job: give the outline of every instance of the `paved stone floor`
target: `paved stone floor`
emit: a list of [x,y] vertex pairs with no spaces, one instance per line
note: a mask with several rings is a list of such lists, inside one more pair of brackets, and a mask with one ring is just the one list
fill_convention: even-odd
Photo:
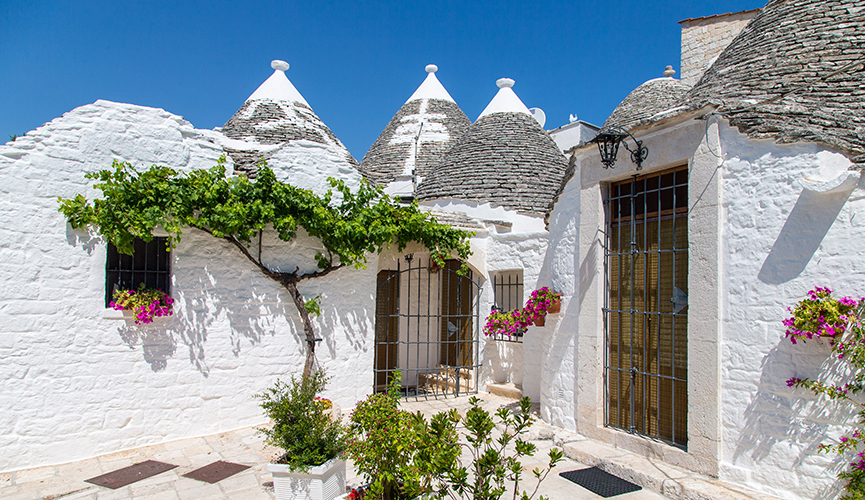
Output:
[[[223,499],[260,500],[273,499],[272,479],[265,467],[278,451],[263,444],[263,439],[252,427],[234,431],[139,448],[66,464],[0,474],[0,498],[10,500],[82,500],[86,499],[197,500]],[[549,450],[554,444],[563,445],[568,456],[597,464],[596,455],[605,451],[595,452],[601,445],[538,422],[527,434],[539,449],[534,458],[521,461],[530,470],[542,465]],[[115,490],[93,485],[83,481],[145,460],[155,460],[176,464],[177,468]],[[557,466],[541,486],[539,492],[552,500],[579,500],[602,498],[589,491],[560,477],[559,472],[588,467],[570,457]],[[661,482],[672,481],[674,497],[686,497],[688,481],[696,481],[703,495],[697,498],[770,498],[765,496],[751,496],[723,489],[723,485],[697,478],[685,471],[678,471],[676,476],[667,473]],[[223,460],[247,465],[251,467],[214,485],[181,476],[218,460]],[[402,407],[411,411],[423,411],[427,416],[452,407],[462,411],[468,408],[468,396],[437,400],[407,400]],[[622,500],[653,500],[666,498],[645,488],[643,490],[613,497]],[[502,405],[515,404],[513,400],[482,393],[483,406],[492,411]],[[348,485],[359,485],[360,481],[348,462]],[[628,479],[657,480],[636,470]],[[667,492],[666,486],[655,490]]]

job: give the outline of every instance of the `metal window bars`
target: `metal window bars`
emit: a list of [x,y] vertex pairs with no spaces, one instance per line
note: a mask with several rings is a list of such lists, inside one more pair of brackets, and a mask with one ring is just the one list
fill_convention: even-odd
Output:
[[142,282],[147,288],[158,288],[170,294],[170,251],[166,248],[167,238],[163,237],[155,237],[149,242],[136,238],[133,243],[134,250],[132,255],[121,254],[113,244],[109,243],[107,248],[106,269],[105,306],[107,308],[116,289],[137,289]]
[[[491,278],[494,295],[494,303],[490,313],[497,311],[510,311],[524,306],[523,299],[524,290],[523,285],[523,274],[522,270],[510,270],[491,273]],[[512,336],[502,333],[497,333],[488,337],[498,341],[514,342],[522,343],[523,339],[522,333]]]
[[687,449],[687,308],[688,230],[687,226],[688,170],[685,166],[653,174],[640,176],[610,185],[605,201],[608,229],[606,236],[605,261],[607,291],[604,308],[605,348],[606,425],[658,439],[683,449]]
[[395,269],[380,271],[378,277],[375,338],[374,385],[376,391],[384,390],[388,381],[396,371],[401,373],[403,395],[410,396],[437,397],[478,392],[477,378],[480,365],[479,352],[479,284],[470,270],[466,275],[459,275],[460,261],[448,260],[442,268],[409,254],[399,261]]

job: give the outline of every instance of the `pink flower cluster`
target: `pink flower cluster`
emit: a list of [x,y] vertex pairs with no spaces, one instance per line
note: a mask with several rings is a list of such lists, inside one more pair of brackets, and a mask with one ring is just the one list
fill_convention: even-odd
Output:
[[485,335],[505,334],[510,337],[524,334],[528,325],[537,319],[545,317],[551,306],[562,300],[545,286],[532,292],[524,308],[507,311],[494,310],[487,319],[487,322],[483,329]]
[[559,302],[560,298],[550,291],[548,287],[543,287],[532,292],[529,300],[526,302],[525,309],[528,313],[531,321],[546,316],[549,310],[552,305]]
[[172,305],[175,301],[161,290],[157,289],[145,290],[142,288],[137,292],[134,290],[128,290],[115,292],[115,300],[108,303],[110,307],[116,310],[130,310],[134,311],[134,318],[135,324],[144,324],[151,323],[155,317],[170,316],[173,314]]
[[861,303],[865,303],[865,297],[859,301],[846,297],[836,300],[831,296],[832,290],[824,287],[818,287],[808,292],[808,298],[799,302],[795,308],[787,308],[792,313],[792,317],[783,320],[783,324],[787,327],[786,334],[793,344],[797,344],[797,339],[805,340],[823,336],[833,337],[844,333],[851,323],[859,321],[854,311]]
[[515,309],[511,311],[498,311],[494,312],[487,318],[487,322],[483,329],[484,334],[489,336],[499,334],[504,334],[510,337],[523,335],[527,327],[532,320],[527,314],[525,309]]

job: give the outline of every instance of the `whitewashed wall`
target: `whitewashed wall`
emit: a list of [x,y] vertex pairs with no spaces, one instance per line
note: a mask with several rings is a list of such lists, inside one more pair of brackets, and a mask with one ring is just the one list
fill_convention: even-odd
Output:
[[816,194],[802,189],[799,178],[832,179],[849,166],[847,158],[812,145],[778,145],[768,141],[753,141],[726,126],[721,127],[721,137],[725,160],[721,171],[723,176],[723,234],[724,276],[721,297],[723,316],[722,412],[723,438],[720,478],[790,499],[828,499],[837,497],[836,474],[850,459],[818,453],[817,445],[822,442],[836,442],[840,432],[855,421],[849,407],[815,399],[807,391],[788,388],[785,381],[791,377],[816,377],[826,372],[835,373],[843,363],[829,358],[829,346],[822,340],[795,345],[784,339],[786,308],[795,305],[813,286],[828,286],[839,297],[847,295],[857,298],[865,296],[865,184],[833,194]]
[[[494,293],[489,273],[508,270],[523,270],[523,290],[522,305],[528,299],[532,291],[542,286],[538,279],[547,246],[548,233],[544,229],[543,222],[539,217],[533,231],[506,233],[491,232],[486,245],[487,258],[486,279],[481,302],[481,329],[485,323],[494,302]],[[481,334],[484,371],[482,389],[490,382],[509,382],[522,386],[522,393],[536,401],[540,400],[542,356],[539,343],[541,328],[531,325],[528,329],[521,343],[492,340]]]
[[[305,353],[299,317],[288,294],[262,275],[231,246],[190,228],[172,255],[172,295],[176,300],[174,317],[158,319],[152,326],[138,327],[116,319],[104,308],[105,244],[85,232],[72,230],[58,211],[57,196],[96,195],[83,173],[109,167],[114,158],[145,168],[154,163],[185,169],[210,168],[222,152],[215,131],[198,131],[180,117],[158,109],[100,101],[72,111],[0,149],[0,318],[0,408],[0,472],[71,461],[114,451],[262,423],[264,418],[253,395],[302,368]],[[366,270],[342,269],[322,279],[303,282],[299,289],[308,298],[322,292],[323,315],[314,322],[324,341],[317,347],[317,358],[333,378],[326,394],[342,406],[352,406],[370,390],[356,380],[372,380],[372,335],[375,265]],[[264,259],[284,269],[311,268],[308,258],[318,247],[315,241],[301,235],[295,244],[285,244],[265,235]]]
[[784,338],[786,308],[801,300],[813,286],[829,286],[840,295],[865,296],[865,248],[862,241],[865,180],[841,193],[816,194],[803,190],[798,179],[832,180],[851,165],[845,157],[813,145],[778,145],[769,140],[751,140],[715,118],[701,122],[684,119],[638,133],[651,153],[644,172],[689,164],[689,439],[687,452],[604,427],[603,400],[603,326],[601,310],[604,292],[602,187],[636,173],[627,159],[620,158],[614,170],[601,169],[596,152],[587,147],[577,152],[577,172],[562,194],[550,218],[550,247],[539,278],[564,292],[562,317],[552,323],[548,320],[543,344],[550,368],[541,388],[542,417],[549,422],[609,443],[767,493],[791,499],[836,498],[839,486],[834,476],[849,460],[816,452],[819,442],[832,442],[853,418],[850,408],[813,399],[807,392],[786,387],[789,377],[813,377],[824,372],[837,374],[842,363],[828,358],[828,346],[817,341],[794,346]]
[[528,348],[526,357],[534,360],[532,364],[539,367],[537,375],[542,418],[549,423],[572,431],[576,430],[576,412],[579,395],[577,373],[581,354],[577,350],[579,306],[581,276],[594,274],[582,269],[580,263],[580,172],[576,171],[575,176],[563,189],[549,218],[549,246],[540,269],[539,282],[562,294],[561,313],[547,316],[544,328],[534,328],[530,355]]

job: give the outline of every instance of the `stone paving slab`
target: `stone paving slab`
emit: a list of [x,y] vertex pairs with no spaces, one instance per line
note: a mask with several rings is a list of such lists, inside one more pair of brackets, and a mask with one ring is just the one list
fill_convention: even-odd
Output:
[[[13,472],[0,473],[0,498],[7,500],[215,500],[219,499],[274,500],[271,475],[266,469],[267,463],[279,454],[277,450],[264,444],[263,437],[251,427],[209,436],[188,439],[128,450],[76,462]],[[703,476],[621,450],[548,425],[538,420],[526,436],[539,448],[535,456],[522,461],[527,470],[543,465],[549,449],[556,446],[564,450],[566,459],[553,470],[538,491],[552,500],[585,500],[602,498],[559,476],[559,472],[595,466],[642,486],[643,490],[614,497],[621,500],[659,500],[665,498],[695,500],[778,500],[769,496],[752,493]],[[149,459],[177,464],[177,468],[115,490],[84,483],[86,479]],[[182,475],[219,460],[238,463],[251,467],[214,484],[209,484],[187,478]],[[420,411],[429,417],[437,412],[454,408],[464,414],[469,406],[467,396],[429,400],[410,398],[404,401],[403,408],[410,411]],[[501,405],[515,405],[514,400],[481,393],[482,406],[492,413]],[[362,484],[350,460],[347,464],[347,484],[354,486]],[[533,484],[530,472],[524,485]]]

